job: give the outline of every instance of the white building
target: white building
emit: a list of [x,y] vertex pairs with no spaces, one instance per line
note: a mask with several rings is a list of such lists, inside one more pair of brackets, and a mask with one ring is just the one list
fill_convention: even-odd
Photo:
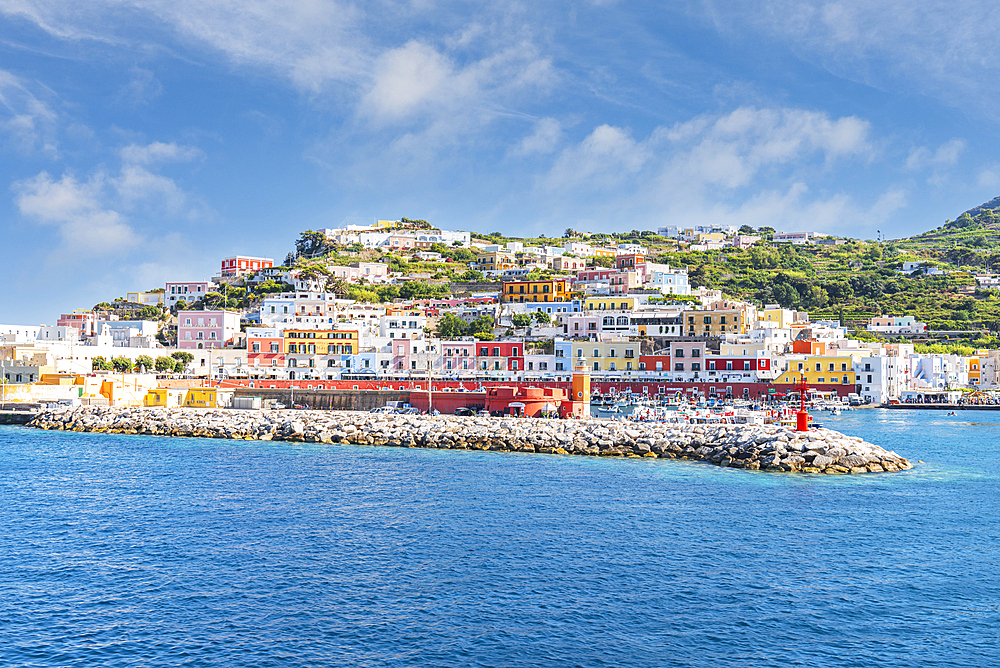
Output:
[[216,291],[219,287],[215,284],[208,281],[193,281],[191,282],[167,282],[165,286],[165,302],[166,306],[171,307],[175,306],[178,301],[183,301],[190,305],[192,303],[203,298],[206,293]]
[[895,356],[880,355],[858,359],[854,364],[856,383],[860,390],[859,394],[866,403],[882,404],[894,399],[899,399],[908,386],[910,367],[906,359]]

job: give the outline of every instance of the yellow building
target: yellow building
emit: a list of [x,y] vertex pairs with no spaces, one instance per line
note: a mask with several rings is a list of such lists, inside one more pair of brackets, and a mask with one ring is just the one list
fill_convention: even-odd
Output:
[[613,371],[639,371],[640,342],[629,342],[626,338],[608,341],[594,341],[574,342],[572,347],[574,363],[578,364],[582,363],[590,372]]
[[969,385],[979,386],[982,381],[982,362],[989,354],[989,350],[983,349],[975,351],[974,355],[966,358],[968,371]]
[[495,271],[499,272],[516,268],[517,264],[514,254],[506,251],[490,251],[477,254],[475,266],[479,271]]
[[593,250],[593,256],[598,257],[604,257],[615,258],[617,255],[617,247],[612,248],[594,247]]
[[684,336],[721,336],[727,334],[746,334],[752,328],[746,309],[727,309],[725,310],[692,310],[683,312],[683,320]]
[[624,297],[602,296],[600,297],[587,297],[585,305],[586,310],[631,310],[637,306],[638,300],[633,297]]
[[183,405],[186,407],[196,407],[213,408],[218,407],[218,391],[214,388],[191,388],[186,391]]
[[767,352],[767,346],[762,343],[722,343],[720,346],[720,356],[754,356],[759,352]]
[[790,360],[788,364],[789,368],[776,379],[773,383],[790,385],[799,384],[804,374],[808,385],[834,384],[841,385],[854,385],[856,381],[854,370],[854,358],[849,356],[820,355],[807,357],[803,360]]
[[157,305],[165,303],[165,292],[138,292],[134,293],[126,293],[126,301],[132,303],[137,303],[145,305]]
[[566,300],[569,293],[569,282],[565,279],[551,279],[553,280],[503,282],[501,302],[507,303],[514,302],[522,303],[527,302],[541,302],[556,301],[561,302]]
[[721,232],[712,232],[710,233],[698,233],[696,237],[698,243],[713,242],[724,242],[726,239],[726,235]]
[[783,329],[791,326],[795,321],[795,311],[775,305],[767,305],[758,311],[758,320],[765,323],[767,327]]
[[354,354],[359,352],[358,339],[359,335],[356,330],[290,330],[284,332],[283,350],[287,354],[327,355],[332,354]]

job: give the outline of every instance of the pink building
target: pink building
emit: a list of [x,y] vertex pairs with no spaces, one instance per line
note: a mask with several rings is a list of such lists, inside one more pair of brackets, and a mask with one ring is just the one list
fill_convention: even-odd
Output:
[[96,327],[97,317],[94,313],[88,312],[81,313],[61,314],[56,323],[56,327],[73,327],[77,329],[81,338],[93,336],[96,332]]
[[167,307],[172,307],[179,301],[183,301],[190,304],[203,298],[206,293],[217,290],[217,286],[213,283],[206,281],[199,282],[169,282],[165,284],[165,300],[164,302]]
[[221,269],[221,276],[226,277],[240,276],[246,274],[256,272],[266,268],[270,268],[274,266],[274,259],[245,256],[234,256],[222,260]]
[[178,314],[178,348],[187,349],[222,348],[231,342],[240,330],[240,317],[238,313],[227,311],[190,311],[180,310]]

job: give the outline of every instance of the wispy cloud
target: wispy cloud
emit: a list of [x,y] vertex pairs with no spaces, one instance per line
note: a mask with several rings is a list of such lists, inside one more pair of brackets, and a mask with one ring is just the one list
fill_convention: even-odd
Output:
[[950,105],[975,105],[979,113],[995,116],[992,91],[982,83],[994,79],[1000,72],[1000,47],[994,37],[1000,27],[1000,14],[993,3],[974,0],[704,0],[692,6],[696,15],[709,17],[714,26],[730,38],[745,40],[761,35],[783,42],[800,57],[844,78],[887,90],[924,93]]
[[0,142],[6,143],[20,153],[29,153],[41,151],[55,157],[58,151],[57,135],[57,113],[31,91],[27,82],[7,71],[0,69]]

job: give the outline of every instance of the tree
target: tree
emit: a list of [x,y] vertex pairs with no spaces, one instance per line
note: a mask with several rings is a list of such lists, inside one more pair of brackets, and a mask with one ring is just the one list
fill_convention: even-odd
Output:
[[492,334],[493,326],[493,318],[485,315],[478,317],[469,324],[466,331],[474,335],[486,333]]
[[175,368],[177,361],[170,357],[164,356],[160,356],[156,358],[154,365],[156,371],[163,373],[173,372]]
[[127,373],[132,371],[133,367],[133,363],[130,359],[122,356],[111,359],[111,364],[114,370],[121,373]]
[[194,359],[194,355],[190,353],[183,351],[177,351],[172,354],[171,357],[185,364],[189,364]]
[[755,231],[754,228],[748,225],[742,225],[737,232],[741,235],[753,235]]
[[484,275],[482,272],[475,270],[467,270],[458,277],[462,281],[471,283],[480,282],[484,280]]
[[476,332],[472,335],[478,340],[483,341],[492,341],[496,338],[492,331],[488,332]]
[[307,230],[299,234],[299,238],[295,243],[296,255],[300,257],[306,257],[311,258],[325,253],[332,249],[333,245],[322,232]]
[[147,305],[135,312],[135,317],[140,320],[157,321],[161,319],[163,315],[163,312],[159,306]]
[[513,325],[518,328],[524,328],[529,327],[532,321],[532,317],[529,314],[525,313],[519,313],[513,315],[511,319]]
[[577,235],[576,231],[571,228],[567,228],[564,232],[563,235],[564,238],[571,238]]
[[462,319],[450,313],[446,313],[439,319],[437,327],[438,335],[444,338],[453,338],[462,336],[466,333],[467,325]]
[[614,258],[604,256],[594,257],[594,265],[605,268],[611,268],[614,264]]
[[92,369],[96,371],[99,370],[112,370],[113,367],[111,363],[102,356],[97,356],[92,359]]
[[186,363],[180,360],[176,360],[173,371],[176,373],[184,373],[186,370]]
[[546,324],[551,323],[552,319],[549,313],[544,311],[538,310],[534,312],[533,316],[536,321],[541,324]]
[[135,368],[143,368],[146,372],[153,370],[155,364],[153,358],[147,355],[141,355],[136,358],[135,363]]

